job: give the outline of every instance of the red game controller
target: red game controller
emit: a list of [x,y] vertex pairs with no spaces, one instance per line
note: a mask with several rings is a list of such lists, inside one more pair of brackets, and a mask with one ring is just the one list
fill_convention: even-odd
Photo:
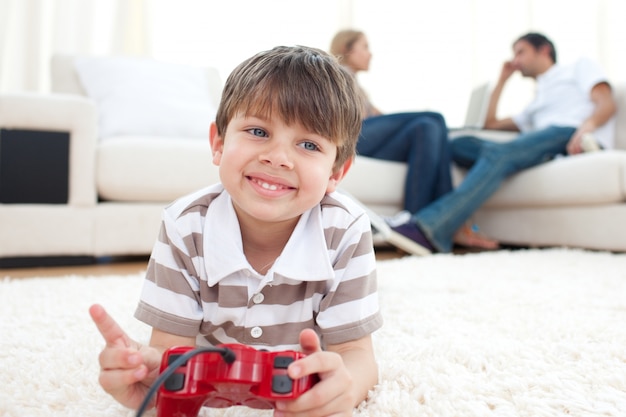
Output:
[[[308,376],[294,381],[287,374],[287,368],[292,362],[305,356],[302,352],[288,351],[271,352],[258,350],[248,346],[237,344],[223,344],[216,347],[232,352],[234,356],[226,357],[217,352],[204,352],[192,357],[178,367],[165,381],[159,389],[156,404],[158,417],[174,416],[187,417],[196,417],[202,406],[221,408],[237,405],[243,405],[257,409],[273,409],[276,400],[293,400],[312,387],[317,381],[317,376]],[[179,358],[193,350],[193,347],[175,347],[167,350],[163,356],[160,370],[162,373]]]

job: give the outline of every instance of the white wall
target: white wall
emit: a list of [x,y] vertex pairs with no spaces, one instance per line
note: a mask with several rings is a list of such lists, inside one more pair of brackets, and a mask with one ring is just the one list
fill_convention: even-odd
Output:
[[[369,74],[361,79],[380,106],[387,111],[397,111],[409,108],[425,108],[443,111],[450,124],[455,126],[462,122],[468,97],[470,86],[496,79],[503,61],[511,57],[512,41],[529,30],[543,32],[555,43],[559,62],[566,63],[584,55],[597,60],[603,65],[613,82],[626,82],[626,27],[623,20],[626,15],[626,2],[615,0],[574,2],[566,0],[462,0],[414,1],[387,0],[383,2],[370,0],[355,0],[354,24],[367,32],[374,55]],[[532,95],[533,83],[518,76],[507,85],[500,109],[507,114],[519,110]]]
[[[301,44],[327,49],[334,33],[341,28],[352,27],[366,31],[374,57],[369,73],[359,76],[377,106],[387,112],[428,109],[442,112],[451,126],[461,125],[472,86],[495,78],[503,61],[511,56],[511,43],[520,35],[531,30],[542,31],[555,42],[560,62],[569,62],[583,55],[599,60],[613,82],[626,82],[626,26],[623,22],[626,11],[626,2],[622,0],[591,0],[580,2],[561,0],[319,0],[311,1],[281,0],[0,0],[0,91],[27,90],[45,91],[49,84],[47,61],[51,53],[128,54],[150,55],[160,60],[218,67],[224,79],[236,64],[258,51],[280,44]],[[506,89],[501,108],[503,113],[515,112],[525,104],[532,94],[532,82],[516,77]]]

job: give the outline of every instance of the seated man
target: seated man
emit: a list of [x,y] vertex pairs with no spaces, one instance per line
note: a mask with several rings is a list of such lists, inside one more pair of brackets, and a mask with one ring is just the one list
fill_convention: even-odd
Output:
[[[452,142],[452,157],[455,162],[470,169],[465,179],[460,186],[412,215],[410,220],[393,229],[401,235],[433,251],[447,252],[451,250],[454,233],[499,187],[503,180],[513,174],[551,159],[557,155],[576,154],[582,152],[583,139],[592,134],[601,148],[611,148],[613,143],[613,116],[617,110],[611,88],[602,70],[593,62],[582,59],[571,65],[565,66],[557,65],[555,48],[551,41],[542,34],[528,33],[515,41],[513,45],[514,58],[503,65],[500,77],[490,99],[485,128],[492,129],[520,131],[520,135],[512,142],[496,143],[469,136],[459,137]],[[496,119],[496,111],[502,90],[507,80],[516,70],[537,81],[536,97],[521,114],[512,118]]]

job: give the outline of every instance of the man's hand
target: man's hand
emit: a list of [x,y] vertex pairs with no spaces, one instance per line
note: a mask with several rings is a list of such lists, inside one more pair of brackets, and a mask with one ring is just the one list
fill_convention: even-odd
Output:
[[567,148],[568,154],[572,155],[582,152],[582,138],[584,134],[592,132],[605,123],[615,114],[617,107],[610,85],[606,82],[600,82],[593,87],[590,94],[591,101],[594,103],[594,110],[590,117],[585,120],[578,128],[568,143]]
[[303,352],[308,356],[291,364],[288,370],[289,376],[293,379],[298,379],[308,375],[317,374],[321,380],[297,399],[292,401],[280,401],[276,403],[275,417],[287,416],[291,417],[302,416],[314,417],[331,416],[352,416],[356,401],[356,393],[352,376],[346,367],[341,355],[334,352],[322,351],[319,338],[313,330],[307,329],[300,334],[300,342]]
[[586,132],[582,132],[578,130],[572,135],[566,147],[568,155],[573,155],[578,154],[583,152],[582,145],[582,135]]
[[513,73],[518,69],[512,61],[507,61],[503,63],[498,81],[491,92],[484,124],[484,129],[515,131],[520,131],[511,117],[503,118],[497,118],[497,110],[499,102],[504,86]]
[[99,382],[103,389],[123,405],[134,410],[140,406],[150,386],[158,375],[162,355],[157,349],[147,346],[143,346],[131,339],[127,335],[102,306],[96,304],[90,307],[89,312],[91,317],[104,339],[106,344],[99,356],[100,369]]
[[514,65],[512,61],[507,61],[505,62],[504,62],[501,69],[499,83],[504,84],[518,68]]
[[584,152],[582,148],[582,141],[583,135],[587,133],[592,133],[596,129],[596,125],[590,120],[587,120],[577,129],[570,139],[567,145],[567,154],[572,155],[578,154]]

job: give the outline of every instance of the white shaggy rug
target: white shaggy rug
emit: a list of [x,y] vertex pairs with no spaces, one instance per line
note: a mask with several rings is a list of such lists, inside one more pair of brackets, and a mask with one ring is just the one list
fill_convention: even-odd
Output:
[[[379,286],[385,326],[375,334],[375,344],[381,379],[367,402],[357,409],[354,416],[529,416],[626,416],[626,255],[558,249],[405,258],[379,262]],[[87,313],[89,305],[101,302],[135,338],[147,340],[148,329],[132,317],[142,278],[139,274],[129,276],[45,278],[0,280],[0,377],[0,417],[49,417],[134,416],[134,412],[122,408],[104,393],[97,384],[97,356],[103,344]],[[202,416],[267,416],[266,412],[238,407],[229,409],[202,411]]]

